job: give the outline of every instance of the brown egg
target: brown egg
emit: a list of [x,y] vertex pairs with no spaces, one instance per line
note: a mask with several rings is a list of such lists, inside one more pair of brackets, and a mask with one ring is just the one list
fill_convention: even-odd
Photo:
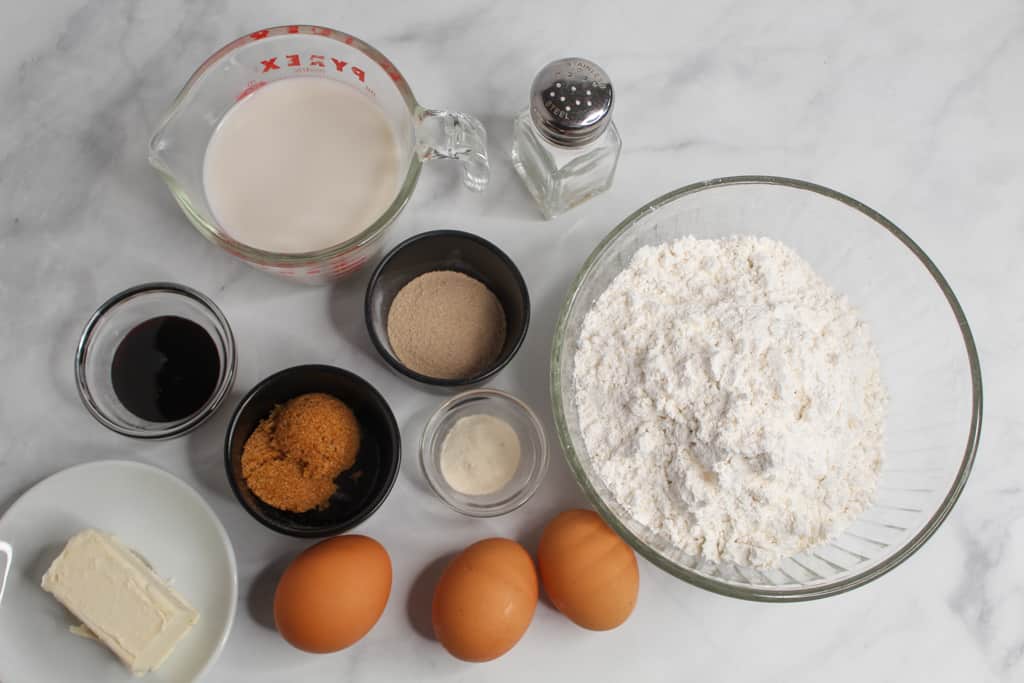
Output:
[[312,546],[297,556],[283,574],[277,586],[274,601],[274,618],[279,632],[294,647],[311,653],[329,653],[349,647],[368,633],[381,616],[389,597],[392,578],[392,569],[389,555],[382,545],[369,537],[358,535],[346,535],[329,539]]
[[639,585],[638,565],[634,552],[595,512],[587,510],[568,510],[555,517],[543,531],[538,550],[538,564],[542,584],[555,607],[578,625],[591,630],[608,630],[621,625],[630,615],[636,604]]
[[495,659],[509,650],[521,639],[532,619],[538,601],[538,579],[532,558],[521,545],[508,539],[492,538],[477,542],[464,550],[446,568],[435,590],[432,613],[434,631],[441,644],[454,656],[465,661],[480,662]]

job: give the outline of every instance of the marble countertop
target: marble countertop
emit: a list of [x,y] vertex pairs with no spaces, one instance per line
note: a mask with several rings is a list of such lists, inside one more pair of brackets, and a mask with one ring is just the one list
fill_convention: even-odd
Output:
[[[114,2],[58,0],[19,4],[5,12],[0,58],[0,377],[0,512],[33,483],[69,465],[104,458],[134,459],[167,469],[196,487],[217,512],[233,540],[239,563],[240,597],[234,631],[208,681],[420,680],[879,681],[1018,681],[1024,679],[1024,421],[1020,412],[1024,227],[1024,93],[1024,6],[1018,0],[638,3],[468,2]],[[366,273],[333,288],[299,288],[248,268],[196,235],[145,158],[148,136],[180,86],[203,59],[226,41],[260,27],[299,21],[336,27],[371,41],[401,68],[425,104],[475,113],[489,129],[493,184],[482,196],[460,188],[455,166],[431,165],[388,241],[432,227],[462,226],[496,241],[520,264],[531,285],[535,311],[529,338],[515,361],[490,384],[522,396],[542,413],[553,438],[546,378],[549,347],[558,309],[573,274],[599,239],[633,208],[674,187],[723,174],[766,173],[804,178],[839,189],[877,208],[905,229],[933,257],[960,297],[980,347],[986,382],[985,429],[975,471],[957,508],[932,540],[902,567],[870,585],[824,601],[786,606],[756,604],[720,597],[682,583],[641,560],[642,589],[636,613],[624,628],[605,634],[586,633],[543,605],[519,647],[493,663],[473,667],[450,658],[429,636],[427,608],[437,559],[487,535],[507,535],[535,545],[541,525],[558,510],[585,502],[557,451],[545,483],[525,509],[495,520],[469,520],[447,509],[426,490],[415,458],[420,427],[439,400],[386,370],[366,338],[359,307]],[[378,626],[356,648],[320,658],[291,650],[268,625],[269,600],[281,562],[308,544],[273,534],[256,523],[235,503],[224,477],[221,448],[228,408],[186,438],[156,444],[133,442],[103,429],[82,409],[74,388],[70,359],[83,322],[104,298],[134,283],[162,279],[184,282],[212,296],[230,320],[241,348],[234,400],[261,378],[293,363],[324,362],[356,370],[376,384],[393,405],[407,445],[401,477],[386,505],[360,529],[389,547],[396,566],[392,598]],[[568,53],[589,56],[609,70],[619,91],[616,121],[626,145],[612,191],[553,222],[543,222],[509,164],[511,122],[539,65]]]

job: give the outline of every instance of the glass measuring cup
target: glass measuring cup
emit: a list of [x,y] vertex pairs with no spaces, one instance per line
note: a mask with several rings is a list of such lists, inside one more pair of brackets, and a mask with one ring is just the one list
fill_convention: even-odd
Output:
[[[406,205],[417,183],[422,162],[440,158],[461,160],[465,186],[476,191],[483,190],[489,179],[485,129],[478,120],[465,114],[425,108],[418,104],[402,74],[383,54],[359,39],[336,30],[313,25],[290,25],[259,30],[233,41],[210,56],[188,80],[151,138],[148,161],[160,172],[186,216],[205,238],[255,267],[297,281],[313,284],[328,282],[358,269],[378,250],[384,232]],[[327,77],[353,87],[380,106],[396,137],[405,174],[391,204],[378,219],[352,238],[325,249],[301,253],[278,253],[258,249],[236,240],[217,222],[207,200],[203,183],[203,165],[207,142],[221,119],[234,104],[269,82],[292,77]],[[301,125],[301,112],[296,112],[296,125]]]

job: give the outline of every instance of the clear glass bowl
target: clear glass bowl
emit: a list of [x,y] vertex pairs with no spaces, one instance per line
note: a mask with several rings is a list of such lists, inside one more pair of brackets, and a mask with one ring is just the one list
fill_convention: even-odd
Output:
[[[101,305],[88,321],[81,335],[75,357],[75,374],[78,391],[82,402],[96,420],[111,430],[126,436],[147,439],[165,439],[182,435],[197,427],[217,410],[227,396],[235,379],[237,359],[233,335],[228,322],[218,307],[208,298],[199,292],[183,285],[165,282],[156,282],[139,285],[120,292]],[[179,420],[168,422],[152,422],[139,417],[127,409],[117,397],[112,385],[111,368],[114,355],[124,336],[144,321],[160,316],[178,316],[198,324],[211,336],[220,356],[220,370],[213,393],[203,406],[193,414]]]
[[[839,192],[807,182],[770,176],[739,176],[696,183],[659,197],[629,216],[598,245],[581,270],[564,305],[555,333],[551,370],[551,392],[559,439],[576,479],[604,519],[643,556],[662,569],[690,583],[729,596],[762,601],[795,601],[826,597],[858,587],[890,571],[917,551],[946,519],[966,483],[978,445],[982,407],[981,375],[977,352],[965,315],[946,280],[920,247],[890,221],[867,206]],[[759,570],[711,562],[680,552],[669,540],[632,520],[591,466],[581,434],[572,391],[573,363],[581,324],[589,308],[640,247],[691,235],[701,238],[725,237],[738,234],[753,234],[778,239],[796,250],[838,292],[845,293],[869,325],[880,357],[883,379],[890,395],[886,426],[884,462],[875,503],[838,537],[785,560],[777,570]]]
[[[441,405],[425,426],[420,447],[421,466],[428,483],[440,499],[459,512],[469,516],[490,517],[506,514],[524,505],[536,491],[547,472],[548,458],[547,445],[543,427],[536,415],[526,404],[507,393],[493,389],[475,389],[458,394]],[[501,490],[485,495],[466,495],[451,487],[441,472],[440,460],[442,444],[449,431],[460,418],[478,414],[488,414],[502,419],[514,429],[519,439],[521,452],[518,468],[511,480]]]

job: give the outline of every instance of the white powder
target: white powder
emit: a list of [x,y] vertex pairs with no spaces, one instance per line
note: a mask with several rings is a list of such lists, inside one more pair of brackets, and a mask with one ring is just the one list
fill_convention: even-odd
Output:
[[618,502],[640,523],[666,536],[685,552],[713,561],[728,560],[746,566],[767,567],[840,533],[870,502],[877,484],[882,453],[882,429],[886,397],[880,378],[880,365],[867,328],[844,297],[838,296],[793,250],[769,238],[737,237],[718,240],[687,239],[638,250],[628,267],[616,277],[585,317],[575,358],[575,398],[584,441],[595,468]]
[[440,468],[443,477],[453,489],[467,495],[486,495],[499,491],[515,476],[521,457],[521,445],[515,429],[501,418],[485,414],[465,416],[457,420],[442,442]]

